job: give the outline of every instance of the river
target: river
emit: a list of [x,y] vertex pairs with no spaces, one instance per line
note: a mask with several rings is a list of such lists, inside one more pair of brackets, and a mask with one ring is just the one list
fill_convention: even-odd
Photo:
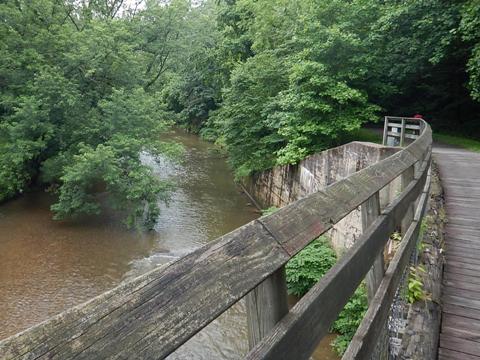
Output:
[[[121,282],[188,253],[202,245],[258,217],[258,213],[234,184],[233,177],[224,158],[216,151],[215,147],[193,135],[177,130],[167,137],[183,144],[186,150],[183,161],[179,163],[164,159],[157,162],[145,155],[142,159],[151,165],[159,177],[173,180],[177,187],[168,206],[163,205],[155,230],[147,233],[126,230],[117,214],[105,212],[100,217],[90,217],[74,221],[52,221],[49,207],[55,198],[41,191],[28,193],[0,206],[0,339],[12,335],[46,319],[70,307],[83,302],[117,285]],[[245,305],[240,301],[169,357],[169,359],[236,359],[247,351]]]

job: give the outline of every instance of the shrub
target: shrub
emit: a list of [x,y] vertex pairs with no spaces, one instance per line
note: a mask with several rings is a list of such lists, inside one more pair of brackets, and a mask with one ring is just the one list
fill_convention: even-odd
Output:
[[328,241],[325,237],[320,237],[312,242],[288,262],[286,266],[286,274],[288,293],[298,296],[303,296],[336,262],[336,256],[332,248],[329,246]]
[[[320,237],[312,242],[287,263],[286,268],[287,289],[290,294],[300,297],[307,293],[336,262],[336,255],[325,237]],[[361,283],[332,326],[331,331],[340,334],[331,344],[338,354],[342,355],[348,346],[362,320],[368,306],[365,286]]]
[[331,332],[336,332],[340,335],[332,342],[333,349],[340,355],[343,355],[361,322],[368,307],[366,288],[364,284],[361,284],[357,289],[336,320],[331,327]]

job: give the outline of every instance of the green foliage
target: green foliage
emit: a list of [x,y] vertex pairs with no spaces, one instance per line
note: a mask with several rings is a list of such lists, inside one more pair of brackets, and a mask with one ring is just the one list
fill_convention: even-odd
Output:
[[[478,44],[478,26],[474,26],[478,18],[478,11],[473,4],[479,2],[475,0],[447,2],[440,0],[428,0],[426,1],[405,1],[399,2],[389,1],[380,6],[378,18],[373,22],[368,40],[371,50],[368,55],[373,62],[371,76],[365,84],[368,93],[374,101],[391,113],[411,115],[420,112],[436,127],[450,131],[463,127],[466,133],[478,128],[477,118],[473,115],[480,109],[479,104],[473,101],[471,96],[475,97],[474,85],[475,81],[475,44]],[[470,81],[470,89],[466,86]]]
[[[336,255],[325,237],[320,237],[312,242],[288,262],[286,266],[286,270],[287,288],[289,293],[300,297],[309,291],[336,262]],[[367,298],[365,286],[362,284],[355,292],[338,317],[330,330],[339,334],[332,345],[339,354],[343,354],[356,331],[367,309]]]
[[425,268],[420,265],[416,267],[412,266],[411,265],[410,269],[408,281],[408,287],[407,298],[408,302],[412,304],[417,301],[424,300],[428,299],[428,295],[426,293],[424,289],[424,284],[422,280],[422,276],[421,274],[426,272]]
[[271,214],[272,214],[278,210],[278,208],[274,206],[270,207],[266,209],[264,209],[260,212],[262,212],[262,216],[267,216]]
[[213,118],[204,123],[207,129],[202,132],[210,139],[217,139],[227,147],[238,177],[279,164],[296,163],[307,155],[350,139],[364,122],[374,120],[381,108],[383,112],[411,115],[420,111],[436,127],[451,131],[461,125],[466,133],[472,133],[478,126],[477,115],[480,105],[473,100],[478,98],[479,10],[478,0],[468,0],[449,3],[439,0],[394,2],[377,2],[368,0],[316,2],[311,0],[291,1],[265,1],[240,0],[236,1],[222,1],[217,19],[222,40],[219,59],[230,71],[223,81],[223,103]]
[[288,293],[297,296],[303,296],[336,262],[336,256],[333,250],[329,245],[326,238],[320,237],[312,242],[290,260],[286,266],[286,276]]
[[367,310],[368,306],[366,288],[365,284],[361,284],[357,289],[332,326],[331,330],[338,333],[340,335],[333,341],[332,345],[335,350],[340,356],[344,353],[353,337]]
[[[441,0],[411,1],[334,0],[328,1],[298,0],[207,0],[199,3],[186,0],[161,1],[149,0],[137,7],[134,2],[118,1],[6,0],[0,7],[0,202],[37,184],[56,190],[61,198],[53,208],[60,218],[101,211],[97,196],[100,190],[110,194],[112,204],[127,212],[130,219],[151,219],[158,210],[155,199],[167,199],[167,185],[158,183],[141,163],[139,154],[144,151],[157,154],[173,148],[158,143],[158,134],[174,122],[215,142],[228,151],[230,162],[238,178],[280,164],[294,164],[310,154],[366,134],[361,129],[362,124],[376,119],[380,112],[405,115],[421,112],[435,126],[449,131],[461,128],[465,133],[476,134],[480,106],[480,5],[478,0],[447,2]],[[96,169],[85,164],[87,158],[99,165]],[[114,173],[122,185],[108,182]],[[461,145],[476,148],[475,144],[459,141]],[[133,184],[143,187],[143,193]],[[140,208],[147,210],[140,216]]]
[[460,32],[464,41],[466,41],[470,46],[470,57],[467,63],[467,70],[470,76],[469,81],[469,86],[472,97],[478,101],[480,101],[480,14],[480,2],[477,0],[469,0],[471,1],[466,1],[462,9],[462,17],[460,27]]
[[351,58],[360,52],[361,45],[356,35],[350,32],[355,27],[346,26],[340,30],[337,25],[322,20],[330,16],[332,11],[347,12],[341,20],[347,19],[349,14],[354,14],[355,10],[338,1],[333,4],[314,4],[308,1],[300,2],[279,1],[278,3],[242,1],[242,9],[248,8],[252,15],[248,22],[243,22],[243,36],[248,36],[252,43],[251,48],[254,52],[237,64],[230,77],[230,84],[225,90],[221,109],[215,113],[214,123],[223,130],[222,135],[230,155],[230,159],[239,177],[279,164],[296,163],[307,155],[326,148],[339,141],[341,135],[357,129],[365,122],[374,119],[378,107],[369,103],[366,93],[356,86],[356,81],[362,72]]
[[402,240],[402,234],[399,232],[395,232],[391,234],[390,237],[391,240],[399,242]]
[[262,54],[249,59],[240,67],[233,71],[231,80],[232,86],[226,91],[222,108],[214,114],[213,121],[220,123],[231,162],[235,168],[238,176],[248,175],[252,170],[263,170],[275,165],[275,153],[283,139],[272,130],[272,126],[263,115],[267,113],[269,104],[272,98],[277,95],[282,86],[286,81],[284,70],[281,62],[272,54]]
[[[1,154],[0,159],[0,201],[27,190],[31,185],[40,184],[59,193],[58,202],[52,206],[56,218],[62,219],[83,214],[98,214],[101,209],[98,194],[107,191],[110,205],[126,213],[128,225],[145,223],[150,228],[158,216],[158,201],[166,201],[171,186],[158,180],[140,160],[141,152],[172,155],[174,146],[159,143],[159,135],[173,123],[174,116],[168,111],[154,87],[168,67],[188,5],[187,1],[173,1],[167,7],[150,1],[137,17],[125,7],[122,17],[116,16],[120,2],[68,2],[48,0],[30,1],[7,1],[0,4],[0,80],[1,86],[0,101]],[[168,17],[177,21],[164,22]]]

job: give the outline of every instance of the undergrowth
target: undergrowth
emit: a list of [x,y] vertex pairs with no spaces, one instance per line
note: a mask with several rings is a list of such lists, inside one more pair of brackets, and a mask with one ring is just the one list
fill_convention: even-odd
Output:
[[[287,263],[286,268],[287,287],[290,294],[300,297],[307,293],[336,262],[336,254],[330,246],[327,238],[321,237],[312,242]],[[331,344],[335,351],[340,355],[344,353],[362,320],[368,306],[365,285],[361,284],[332,325],[331,330],[339,335]]]

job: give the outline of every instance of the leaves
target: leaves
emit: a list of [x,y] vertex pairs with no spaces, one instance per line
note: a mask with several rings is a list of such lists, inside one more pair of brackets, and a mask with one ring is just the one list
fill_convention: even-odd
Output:
[[[39,183],[58,192],[58,202],[51,207],[56,219],[62,219],[87,214],[98,214],[101,210],[99,194],[106,191],[111,206],[125,213],[127,223],[133,227],[145,222],[151,228],[158,217],[158,201],[167,201],[171,185],[158,180],[149,168],[141,163],[140,152],[147,151],[154,155],[162,153],[172,156],[178,153],[178,147],[161,143],[159,135],[173,124],[174,116],[162,101],[158,91],[144,89],[153,86],[153,73],[162,75],[171,65],[169,61],[172,52],[189,7],[186,1],[175,1],[166,6],[150,2],[135,16],[127,9],[122,17],[117,16],[121,3],[117,1],[67,2],[49,0],[7,1],[0,4],[0,53],[0,82],[2,86],[0,101],[1,154],[0,159],[0,201]],[[169,23],[159,19],[173,19]],[[160,20],[163,29],[157,28]]]
[[[336,256],[333,250],[328,243],[328,239],[324,237],[320,237],[307,246],[289,261],[286,265],[286,272],[287,288],[289,293],[300,297],[307,293],[327,272],[336,263]],[[339,334],[332,345],[340,356],[344,353],[359,326],[368,307],[365,284],[361,284],[352,296],[331,327],[331,331]]]
[[[230,85],[225,89],[222,106],[214,116],[214,126],[219,129],[230,156],[230,160],[238,176],[245,176],[254,171],[262,170],[277,164],[287,164],[296,163],[308,155],[331,146],[344,134],[358,129],[364,122],[373,120],[379,108],[369,103],[367,95],[351,81],[359,73],[358,62],[352,60],[352,52],[361,46],[358,36],[354,32],[339,28],[339,24],[325,21],[332,12],[341,9],[352,14],[354,10],[340,2],[318,5],[309,1],[297,2],[280,1],[272,3],[242,1],[241,9],[248,9],[252,14],[249,22],[242,22],[243,36],[248,36],[252,43],[251,49],[255,51],[236,65],[230,78]],[[339,11],[341,21],[349,17]],[[234,8],[240,10],[239,3]]]
[[[192,2],[185,0],[163,1],[149,0],[136,7],[136,2],[108,1],[7,0],[0,3],[0,150],[0,201],[39,183],[62,192],[67,171],[73,173],[76,161],[81,169],[82,155],[90,154],[93,160],[112,151],[113,157],[104,157],[104,176],[118,166],[130,166],[133,175],[120,177],[127,183],[139,182],[161,197],[161,192],[155,183],[143,184],[143,177],[152,177],[140,166],[140,151],[174,153],[173,147],[160,144],[157,136],[174,122],[226,148],[237,178],[281,164],[294,164],[311,154],[336,145],[355,134],[365,122],[374,121],[381,112],[402,115],[420,112],[437,127],[474,134],[478,127],[477,115],[480,108],[480,33],[478,0],[464,0],[448,3],[442,0],[400,1],[229,0]],[[69,181],[72,197],[63,194],[62,206],[53,208],[59,213],[71,214],[88,209],[96,213],[94,196],[89,189]],[[133,215],[141,207],[155,211],[155,202],[144,194],[129,203]],[[111,197],[124,204],[131,185],[123,195],[110,189]],[[78,206],[67,207],[68,201],[78,201]],[[86,179],[94,174],[85,169]]]
[[317,283],[320,279],[336,262],[336,256],[332,248],[330,247],[326,238],[320,238],[315,240],[306,247],[288,262],[286,266],[286,276],[288,293],[297,296],[303,296],[311,287]]
[[341,356],[346,350],[365,314],[368,308],[366,286],[362,283],[356,290],[332,326],[331,331],[336,332],[340,335],[333,341],[332,345],[337,353]]

